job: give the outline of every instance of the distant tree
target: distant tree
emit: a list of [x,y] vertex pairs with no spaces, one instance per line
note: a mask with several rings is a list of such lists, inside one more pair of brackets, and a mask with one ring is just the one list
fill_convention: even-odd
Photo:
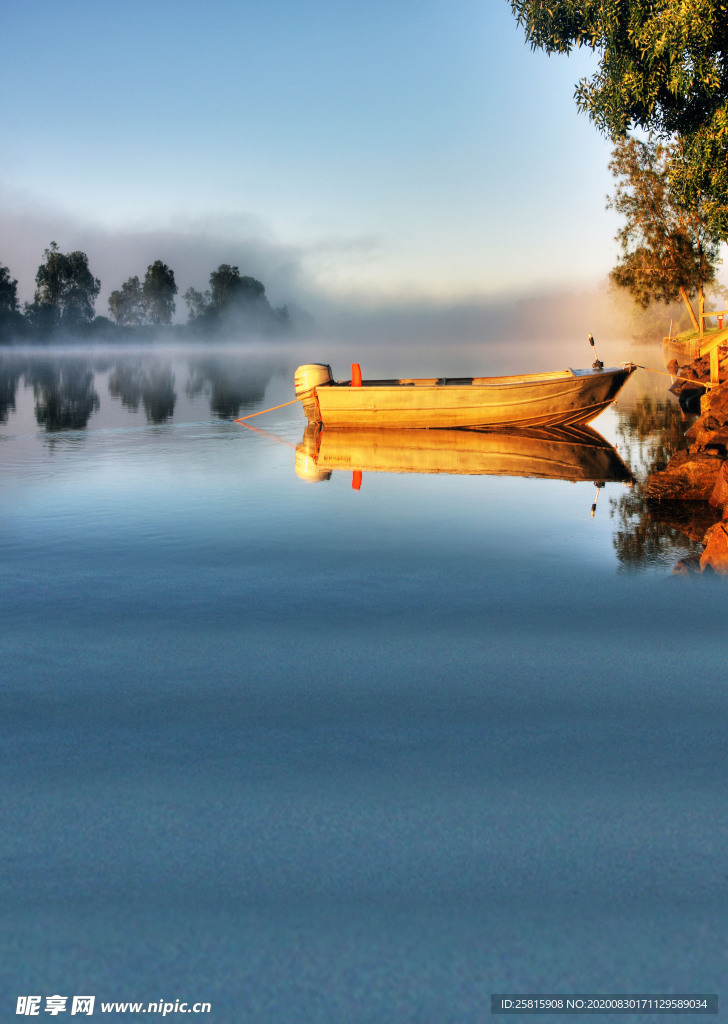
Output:
[[87,255],[79,251],[66,254],[61,252],[57,244],[53,242],[44,252],[45,262],[39,266],[36,276],[36,289],[33,303],[26,306],[26,314],[33,325],[42,331],[51,331],[61,328],[77,328],[91,323],[94,318],[94,304],[100,289],[100,281],[93,277],[89,269]]
[[176,308],[174,298],[178,290],[172,270],[159,259],[147,268],[143,286],[143,293],[148,321],[154,325],[164,325],[170,323]]
[[241,275],[238,267],[227,264],[222,264],[210,274],[209,287],[204,293],[189,287],[184,296],[188,309],[188,322],[198,330],[209,334],[225,330],[229,332],[273,331],[290,326],[291,317],[288,308],[272,309],[265,292],[265,286],[256,278]]
[[210,276],[210,288],[211,300],[216,309],[220,312],[233,301],[242,288],[242,279],[238,267],[225,264],[221,264]]
[[11,278],[8,268],[0,263],[0,339],[8,337],[21,327],[22,319],[18,306],[17,291],[17,281]]
[[235,308],[249,311],[257,309],[269,314],[271,308],[265,295],[265,287],[261,282],[251,276],[241,276],[238,267],[223,264],[210,274],[210,291],[212,304],[220,313]]
[[578,108],[586,112],[599,129],[615,141],[636,127],[663,139],[679,138],[683,145],[681,159],[671,175],[670,187],[677,201],[689,208],[700,195],[713,233],[728,241],[728,6],[724,0],[624,0],[605,2],[570,0],[548,3],[543,0],[511,0],[511,7],[532,46],[553,53],[567,54],[583,46],[597,53],[599,65],[593,76],[578,83],[575,94]]
[[[677,205],[670,194],[670,171],[680,159],[680,144],[670,146],[628,139],[618,143],[613,152],[610,169],[617,180],[615,194],[606,203],[625,217],[626,222],[616,236],[622,247],[622,256],[610,275],[613,282],[629,291],[637,303],[646,309],[652,300],[668,303],[680,296],[684,302],[695,329],[699,331],[699,317],[703,311],[705,286],[714,282],[719,258],[719,241],[710,230],[708,221],[698,199],[690,210]],[[690,299],[696,294],[699,305],[697,316]]]
[[248,276],[241,276],[238,267],[223,264],[210,274],[210,290],[212,306],[222,315],[236,313],[252,319],[263,320],[271,316],[272,311],[265,294],[265,286],[255,278]]
[[208,290],[202,293],[189,286],[183,297],[188,309],[188,320],[191,324],[204,318],[212,308],[212,301],[211,292]]
[[116,323],[123,326],[141,324],[145,322],[146,314],[146,306],[144,292],[138,277],[134,276],[129,278],[119,289],[111,293],[108,303],[110,312]]
[[17,288],[17,280],[12,279],[8,268],[0,263],[0,314],[6,314],[18,311]]
[[107,317],[102,315],[95,316],[92,326],[92,330],[95,337],[113,339],[118,337],[117,325]]
[[222,264],[209,275],[210,288],[203,293],[189,287],[184,297],[188,307],[189,322],[208,333],[223,329],[244,330],[254,327],[270,327],[278,316],[273,312],[266,297],[264,284],[252,277],[241,275],[238,267],[227,264]]

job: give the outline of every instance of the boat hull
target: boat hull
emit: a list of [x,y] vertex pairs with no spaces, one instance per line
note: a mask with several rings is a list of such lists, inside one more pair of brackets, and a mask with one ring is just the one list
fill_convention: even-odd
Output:
[[309,423],[296,452],[296,469],[299,476],[309,480],[327,479],[333,471],[469,475],[497,475],[594,482],[619,481],[630,484],[633,476],[611,444],[589,426],[513,429],[507,432],[490,430],[357,430],[325,428]]
[[344,429],[383,428],[411,429],[486,428],[503,426],[516,427],[533,427],[587,423],[612,403],[635,368],[631,363],[618,368],[583,370],[570,370],[510,377],[365,381],[354,387],[350,382],[327,381],[313,389],[313,400],[306,409],[309,419],[324,425]]

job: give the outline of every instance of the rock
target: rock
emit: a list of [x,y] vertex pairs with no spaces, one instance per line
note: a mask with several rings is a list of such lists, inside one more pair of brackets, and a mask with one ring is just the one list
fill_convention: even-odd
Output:
[[710,569],[719,574],[728,574],[728,521],[724,520],[709,528],[704,539],[705,549],[700,559],[700,567],[703,572]]
[[724,518],[728,518],[728,462],[722,462],[714,488],[709,501],[711,505],[721,510]]
[[678,576],[690,576],[701,572],[700,558],[696,555],[691,555],[679,560],[672,570],[672,574]]
[[703,451],[712,441],[719,429],[710,429],[703,426],[701,420],[697,420],[689,429],[685,435],[691,441],[690,450],[693,454],[697,454]]
[[714,489],[722,463],[713,456],[700,453],[696,454],[681,451],[672,456],[665,470],[651,474],[648,481],[646,495],[648,499],[656,500],[709,501]]
[[708,420],[714,420],[718,425],[723,426],[728,424],[728,381],[721,384],[710,388],[701,401],[701,419],[706,418],[706,426]]
[[728,384],[723,384],[717,387],[709,389],[700,401],[700,416],[686,432],[686,437],[692,441],[691,451],[699,452],[709,445],[716,434],[728,434]]
[[[686,388],[696,389],[700,384],[700,379],[690,366],[677,366],[674,371],[669,370],[677,378],[668,390],[675,395],[679,395]],[[673,360],[672,365],[677,361]]]
[[692,381],[706,381],[710,379],[710,362],[709,355],[695,360],[691,363],[681,364],[674,358],[667,366],[668,372],[680,379],[675,383],[680,384],[683,380]]
[[[724,519],[728,519],[728,438],[728,381],[707,390],[700,400],[700,416],[684,435],[691,442],[689,451],[681,451],[672,456],[665,470],[653,473],[647,482],[646,498],[656,501],[712,502],[713,506],[722,509]],[[709,361],[697,360],[691,367],[677,367],[681,373],[704,377]],[[683,393],[687,397],[692,385],[683,385]]]

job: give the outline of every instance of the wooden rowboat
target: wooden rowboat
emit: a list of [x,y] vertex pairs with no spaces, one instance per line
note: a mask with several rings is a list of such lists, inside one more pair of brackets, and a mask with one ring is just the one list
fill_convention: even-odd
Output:
[[327,364],[307,364],[298,368],[295,375],[295,388],[309,421],[338,429],[391,428],[403,429],[525,427],[588,423],[613,402],[636,366],[630,362],[619,367],[582,369],[502,377],[480,377],[362,380],[358,364],[353,364],[351,381],[335,381]]
[[296,472],[300,478],[313,482],[329,478],[334,471],[468,475],[491,475],[529,477],[570,481],[617,482],[632,484],[632,474],[612,445],[590,426],[579,426],[501,430],[356,430],[331,428],[309,423],[296,450]]

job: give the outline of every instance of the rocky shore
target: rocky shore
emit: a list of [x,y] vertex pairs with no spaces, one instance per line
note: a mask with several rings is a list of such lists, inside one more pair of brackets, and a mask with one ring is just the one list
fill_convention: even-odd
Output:
[[707,390],[699,383],[710,378],[706,359],[682,367],[675,359],[668,364],[668,371],[691,379],[687,382],[677,382],[671,390],[679,394],[684,408],[699,399],[699,416],[686,433],[690,445],[686,450],[675,453],[664,470],[652,473],[647,482],[647,501],[663,503],[688,502],[708,504],[714,511],[713,515],[720,518],[709,527],[702,538],[703,548],[702,556],[680,560],[673,571],[678,574],[706,572],[728,574],[728,381],[721,371],[722,383]]

